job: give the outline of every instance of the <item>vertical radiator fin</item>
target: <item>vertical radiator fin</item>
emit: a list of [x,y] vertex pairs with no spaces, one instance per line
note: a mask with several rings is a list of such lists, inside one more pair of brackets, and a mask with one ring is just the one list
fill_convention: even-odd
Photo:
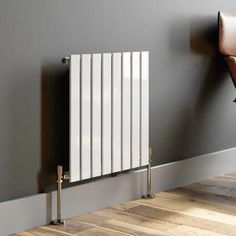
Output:
[[132,55],[132,77],[131,81],[132,86],[131,91],[132,97],[131,95],[132,105],[131,111],[132,117],[132,122],[131,126],[132,130],[131,138],[132,152],[132,168],[135,168],[140,166],[140,53],[138,52],[133,52]]
[[81,180],[86,179],[91,177],[91,149],[90,151],[91,145],[91,120],[90,122],[91,116],[90,114],[91,110],[91,93],[90,95],[91,89],[90,87],[91,83],[91,55],[87,54],[83,55],[82,54],[81,69]]
[[102,173],[103,175],[111,173],[111,54],[109,53],[105,53],[107,54],[103,54],[102,69]]
[[71,61],[70,66],[70,121],[70,164],[69,166],[71,175],[70,180],[72,182],[80,180],[80,78],[80,65],[80,55],[71,55],[70,60]]
[[92,91],[92,115],[91,113],[92,119],[92,133],[91,131],[92,138],[91,136],[92,144],[92,177],[102,176],[101,175],[101,97],[101,54],[93,54],[92,57]]
[[131,130],[131,79],[131,56],[130,52],[125,52],[124,54],[123,52],[122,69],[122,170],[125,170],[130,169],[130,165],[131,147],[130,149],[131,143],[131,134],[130,136]]
[[112,172],[116,172],[121,171],[121,118],[121,53],[114,53],[113,55],[112,68]]
[[147,52],[142,52],[141,55],[141,166],[146,165],[148,164],[149,142],[149,53]]

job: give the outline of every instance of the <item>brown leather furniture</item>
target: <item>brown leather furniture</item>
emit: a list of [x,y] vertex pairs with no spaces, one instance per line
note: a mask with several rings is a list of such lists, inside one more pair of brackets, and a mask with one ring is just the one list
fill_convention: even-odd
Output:
[[236,14],[230,13],[219,12],[218,16],[219,36],[219,48],[220,52],[224,55],[227,62],[230,73],[235,87],[236,87]]

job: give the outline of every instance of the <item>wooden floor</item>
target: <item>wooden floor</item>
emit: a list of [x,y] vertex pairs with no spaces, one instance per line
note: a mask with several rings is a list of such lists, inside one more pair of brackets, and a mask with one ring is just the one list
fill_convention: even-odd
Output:
[[133,235],[137,236],[148,235],[154,235],[199,236],[236,235],[236,172],[179,188],[167,192],[157,193],[155,199],[147,200],[139,200],[127,202],[92,213],[83,215],[69,219],[65,226],[45,226],[25,232],[19,233],[14,235],[29,236],[35,235],[40,236],[48,235],[51,236],[69,236],[73,235],[84,236],[106,236]]

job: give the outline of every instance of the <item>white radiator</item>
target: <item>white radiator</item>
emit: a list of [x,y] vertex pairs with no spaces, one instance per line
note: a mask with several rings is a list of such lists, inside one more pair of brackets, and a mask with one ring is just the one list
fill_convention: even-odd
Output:
[[126,52],[122,53],[87,54],[79,55],[70,55],[70,171],[70,181],[72,182],[104,175],[143,166],[148,164],[149,134],[149,52]]

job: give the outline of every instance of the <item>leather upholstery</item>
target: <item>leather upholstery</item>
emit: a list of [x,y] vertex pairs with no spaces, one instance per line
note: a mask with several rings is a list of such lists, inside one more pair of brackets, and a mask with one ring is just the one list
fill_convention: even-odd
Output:
[[224,13],[220,12],[219,15],[219,49],[222,54],[227,56],[236,56],[236,14],[230,13]]
[[220,52],[224,55],[228,65],[231,76],[232,79],[235,87],[236,87],[236,14],[230,13],[225,13],[219,12],[218,17],[219,37],[219,48]]
[[228,56],[230,57],[226,57],[226,59],[229,69],[231,76],[232,79],[235,87],[236,87],[236,57],[232,56]]

